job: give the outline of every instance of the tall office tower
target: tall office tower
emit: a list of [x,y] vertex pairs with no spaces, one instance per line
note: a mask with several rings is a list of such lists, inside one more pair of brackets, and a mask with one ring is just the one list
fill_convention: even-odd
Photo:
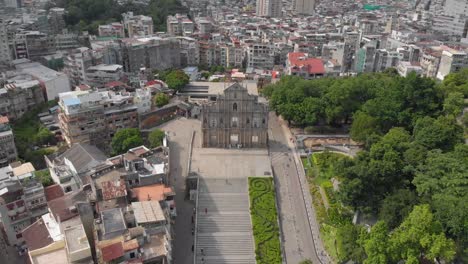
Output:
[[257,0],[256,11],[257,16],[270,17],[281,17],[282,15],[282,1],[280,0]]
[[315,10],[316,2],[315,0],[295,0],[294,7],[296,13],[299,14],[311,15],[314,14]]

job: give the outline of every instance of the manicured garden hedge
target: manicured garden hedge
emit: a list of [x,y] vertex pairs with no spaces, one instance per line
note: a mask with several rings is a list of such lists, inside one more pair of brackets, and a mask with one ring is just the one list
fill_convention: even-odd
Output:
[[271,264],[282,263],[279,235],[278,217],[275,200],[275,189],[273,183],[273,179],[270,177],[249,177],[250,208],[253,228],[253,233],[255,241],[255,248],[257,264]]

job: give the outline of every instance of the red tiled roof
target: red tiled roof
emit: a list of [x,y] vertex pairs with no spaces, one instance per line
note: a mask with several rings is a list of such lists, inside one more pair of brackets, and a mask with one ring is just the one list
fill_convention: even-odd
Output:
[[124,255],[124,252],[122,242],[121,243],[120,241],[113,244],[111,244],[101,248],[102,257],[105,262],[107,262],[118,258]]
[[73,206],[74,206],[79,202],[87,202],[87,194],[82,191],[75,191],[67,194],[63,196],[47,202],[50,210],[56,219],[58,219],[62,222],[72,218],[78,215],[77,210],[71,210]]
[[131,150],[133,153],[139,157],[144,154],[148,152],[148,151],[150,151],[143,146],[139,146],[141,147],[137,147]]
[[133,240],[125,241],[123,244],[123,248],[125,252],[139,248],[139,244],[137,239],[131,239]]
[[44,189],[44,194],[45,192],[46,199],[48,202],[58,198],[64,196],[64,194],[63,190],[59,184],[56,184],[49,186]]
[[324,74],[325,70],[323,62],[321,59],[313,58],[309,58],[306,53],[298,52],[297,52],[288,53],[289,66],[294,67],[302,68],[306,67],[307,72],[310,74]]
[[27,227],[22,231],[22,235],[27,245],[29,251],[35,250],[47,246],[52,243],[53,243],[53,239],[51,238],[48,230],[42,218],[38,218],[40,219],[35,222]]
[[126,196],[127,193],[126,188],[125,181],[122,179],[118,179],[120,180],[116,180],[106,181],[101,183],[102,189],[103,198],[104,200],[108,200],[120,197]]
[[152,86],[158,84],[162,86],[165,84],[161,81],[159,80],[150,80],[152,81],[148,81],[145,86]]
[[138,201],[149,201],[147,200],[161,201],[165,199],[167,194],[168,195],[173,193],[173,191],[171,187],[167,187],[163,184],[152,184],[154,185],[149,185],[141,187],[132,188],[132,196],[136,198],[137,198]]
[[85,84],[81,84],[78,86],[81,91],[85,91],[91,89],[91,87]]
[[122,86],[126,86],[123,82],[117,81],[112,81],[110,82],[109,82],[104,85],[106,88],[110,88]]
[[0,124],[5,124],[9,123],[9,120],[7,116],[0,116]]

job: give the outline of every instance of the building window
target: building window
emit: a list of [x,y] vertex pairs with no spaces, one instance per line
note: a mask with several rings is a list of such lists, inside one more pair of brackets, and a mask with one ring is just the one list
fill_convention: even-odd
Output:
[[130,258],[133,258],[131,259],[135,258],[135,252],[131,252],[130,254]]
[[232,117],[231,124],[232,127],[237,127],[238,119],[237,117]]
[[233,111],[237,111],[237,103],[233,103]]
[[246,123],[249,124],[250,124],[250,120],[251,119],[247,118]]
[[214,117],[212,120],[211,118],[210,127],[216,127],[216,120]]
[[258,143],[258,136],[252,136],[252,142],[254,143]]
[[264,117],[262,120],[262,124],[265,124],[266,121]]
[[223,124],[223,118],[220,118],[220,124]]

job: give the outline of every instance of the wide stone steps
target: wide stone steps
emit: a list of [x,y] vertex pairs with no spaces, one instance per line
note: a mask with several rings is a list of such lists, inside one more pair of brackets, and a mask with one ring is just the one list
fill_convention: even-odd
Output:
[[241,256],[228,256],[212,257],[204,256],[206,257],[200,256],[202,257],[197,257],[197,264],[255,264],[256,262],[249,257]]
[[222,213],[224,214],[212,213],[207,214],[201,213],[198,218],[198,232],[241,232],[250,229],[251,225],[250,219],[250,215],[244,212],[240,212],[238,213],[230,214]]
[[246,179],[225,180],[223,179],[210,179],[206,180],[201,180],[198,197],[197,211],[196,264],[255,264],[255,256],[251,222],[249,208],[249,196],[247,190],[247,183]]
[[228,194],[231,193],[246,193],[248,192],[247,181],[246,179],[228,179],[230,180],[221,179],[213,180],[215,179],[211,179],[209,180],[200,180],[200,189],[201,193],[207,192],[212,193],[218,193],[220,192]]

